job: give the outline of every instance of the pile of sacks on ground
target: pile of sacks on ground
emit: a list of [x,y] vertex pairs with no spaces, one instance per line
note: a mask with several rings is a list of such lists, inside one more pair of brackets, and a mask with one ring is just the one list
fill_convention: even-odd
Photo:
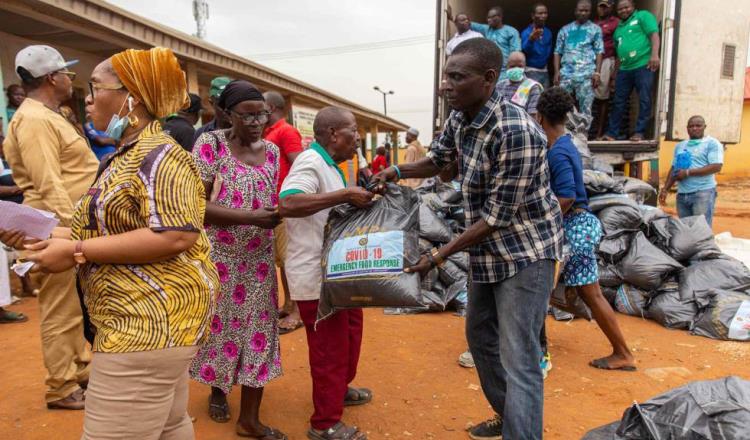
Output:
[[[654,320],[668,328],[690,330],[692,334],[719,339],[750,340],[750,270],[740,261],[723,253],[715,241],[711,228],[703,215],[680,219],[669,215],[657,208],[645,205],[643,201],[656,195],[653,188],[641,180],[614,176],[606,166],[598,166],[593,160],[594,169],[584,170],[584,178],[591,209],[601,222],[605,234],[598,248],[598,261],[602,291],[607,299],[618,312]],[[553,304],[579,316],[591,319],[591,313],[570,288],[565,293],[563,285],[553,296]]]
[[[438,248],[446,244],[463,231],[465,219],[462,203],[462,194],[453,184],[445,183],[436,178],[426,180],[416,191],[419,197],[419,247],[422,254],[429,252],[433,248]],[[433,269],[422,279],[421,288],[424,307],[410,308],[387,308],[384,313],[391,314],[430,312],[437,312],[454,309],[458,315],[464,315],[466,306],[468,286],[469,256],[467,252],[461,252],[452,256],[440,267]]]

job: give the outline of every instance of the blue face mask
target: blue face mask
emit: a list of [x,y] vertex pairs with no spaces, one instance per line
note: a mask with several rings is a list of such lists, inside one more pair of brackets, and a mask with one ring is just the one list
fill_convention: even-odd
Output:
[[506,76],[510,81],[515,82],[519,82],[523,80],[524,76],[524,69],[521,67],[513,67],[515,68],[510,68],[506,70]]
[[[105,131],[106,135],[116,141],[120,140],[125,130],[129,126],[128,116],[131,111],[132,113],[132,102],[128,94],[120,109],[117,114],[114,114],[111,119],[106,130]],[[128,102],[129,108],[128,114],[123,117],[120,117],[119,114],[126,102]]]

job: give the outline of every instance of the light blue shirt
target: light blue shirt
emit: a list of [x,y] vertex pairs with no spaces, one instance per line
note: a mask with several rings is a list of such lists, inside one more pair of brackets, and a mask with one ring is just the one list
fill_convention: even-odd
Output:
[[[723,164],[723,147],[721,143],[713,137],[705,136],[704,138],[695,140],[688,140],[678,143],[675,149],[673,162],[672,166],[674,170],[693,169],[698,169],[713,164]],[[689,176],[678,182],[678,194],[687,194],[705,190],[713,189],[717,186],[715,174],[703,176]]]
[[517,51],[521,51],[521,40],[519,32],[514,28],[506,24],[499,28],[495,29],[486,24],[471,22],[471,30],[478,32],[488,39],[494,42],[501,50],[503,57],[503,63],[500,69],[505,70],[508,58],[511,53]]
[[590,77],[595,72],[597,55],[604,53],[604,46],[601,28],[589,20],[582,25],[575,21],[565,26],[558,32],[555,53],[561,56],[560,76],[564,78],[573,78]]

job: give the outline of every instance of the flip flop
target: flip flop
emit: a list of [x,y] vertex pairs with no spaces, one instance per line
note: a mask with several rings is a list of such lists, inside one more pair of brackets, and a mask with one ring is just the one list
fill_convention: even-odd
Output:
[[635,366],[627,365],[615,368],[609,366],[608,362],[603,358],[598,358],[600,359],[595,359],[590,362],[589,365],[595,368],[606,370],[618,370],[632,372],[636,371],[637,369]]
[[290,320],[285,322],[288,322],[293,323],[293,327],[282,327],[281,321],[282,322],[285,318],[279,321],[279,335],[282,335],[290,333],[304,326],[304,325],[301,319],[299,319],[292,321]]
[[348,387],[344,402],[344,406],[354,406],[363,405],[368,403],[372,401],[373,396],[372,391],[366,388],[358,388]]
[[340,421],[336,425],[322,432],[318,432],[312,429],[308,430],[307,435],[308,439],[313,440],[366,440],[368,435],[358,430],[357,426],[347,426]]
[[[225,401],[223,404],[217,403],[212,403],[210,394],[208,399],[209,407],[209,416],[214,422],[221,423],[227,423],[231,418],[230,410],[228,402]],[[224,417],[220,417],[215,414],[219,411],[223,411]],[[212,412],[212,409],[219,410],[216,412]]]
[[13,312],[5,310],[0,313],[0,324],[20,323],[28,321],[28,317],[22,313]]
[[249,433],[242,425],[238,423],[236,430],[236,434],[241,437],[252,438],[262,440],[288,440],[287,435],[282,432],[269,427],[266,427],[265,431],[260,435],[254,435]]

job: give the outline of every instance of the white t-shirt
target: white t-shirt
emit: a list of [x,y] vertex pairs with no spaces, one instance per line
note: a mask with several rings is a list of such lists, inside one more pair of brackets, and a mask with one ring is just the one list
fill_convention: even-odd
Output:
[[[304,218],[284,218],[288,240],[285,262],[285,271],[292,301],[319,300],[322,278],[322,266],[321,266],[324,236],[324,231],[330,208]],[[346,184],[343,174],[327,152],[318,143],[313,143],[310,148],[301,153],[294,161],[290,171],[282,185],[280,193],[281,198],[297,193],[314,194],[322,194],[344,189]]]
[[464,41],[474,38],[484,38],[484,36],[480,33],[472,30],[468,30],[462,34],[457,33],[447,42],[446,47],[446,55],[450,56],[456,46],[457,46]]

